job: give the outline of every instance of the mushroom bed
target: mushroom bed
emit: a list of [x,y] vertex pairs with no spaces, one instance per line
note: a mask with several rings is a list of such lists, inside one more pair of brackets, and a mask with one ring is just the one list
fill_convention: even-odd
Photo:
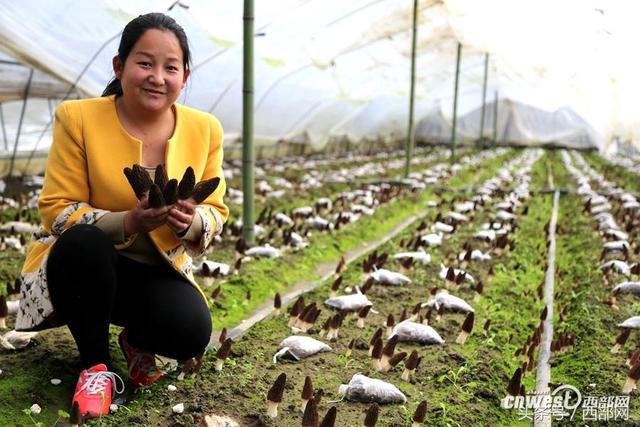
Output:
[[[319,421],[336,406],[336,426],[372,425],[372,400],[380,402],[377,426],[524,426],[532,423],[517,410],[500,408],[504,396],[535,390],[541,323],[546,314],[542,291],[548,261],[547,228],[552,212],[553,193],[547,191],[551,175],[554,188],[562,189],[557,220],[551,385],[570,384],[588,396],[620,396],[630,368],[624,362],[640,342],[634,329],[617,354],[610,351],[623,329],[616,325],[638,314],[634,294],[611,294],[615,284],[637,280],[639,275],[601,271],[605,262],[625,257],[617,252],[603,252],[604,242],[615,240],[601,236],[585,191],[585,179],[593,191],[610,196],[611,211],[624,230],[624,210],[616,193],[596,179],[598,173],[624,191],[636,193],[640,185],[636,175],[593,154],[558,151],[500,149],[493,152],[465,150],[452,167],[444,150],[418,151],[411,180],[400,179],[404,162],[401,153],[357,157],[344,162],[322,160],[266,165],[257,169],[257,223],[265,227],[255,245],[281,249],[277,257],[248,255],[249,247],[238,243],[237,220],[242,214],[237,192],[228,191],[231,219],[207,259],[225,264],[228,275],[212,274],[218,265],[196,269],[206,295],[210,294],[215,346],[205,354],[202,370],[179,381],[180,367],[120,405],[114,414],[86,424],[107,426],[206,425],[205,416],[216,414],[247,426],[297,426],[304,425],[300,399],[306,382],[313,387]],[[64,425],[79,367],[77,352],[66,327],[39,332],[24,349],[0,350],[0,426]],[[265,304],[270,305],[276,293],[284,298],[280,315],[273,311],[234,340],[221,370],[215,368],[220,329],[232,330]],[[301,242],[293,245],[275,219],[279,212],[295,219],[294,209],[307,207],[330,224],[324,228],[308,219],[298,219]],[[0,250],[1,295],[9,295],[24,256],[17,249]],[[397,388],[391,404],[344,386],[364,377],[388,382]],[[316,354],[302,355],[294,337],[280,344],[290,336],[310,337],[331,347]],[[268,415],[267,396],[275,396],[272,385],[286,377],[275,419]],[[127,367],[117,345],[118,327],[111,328],[115,371],[126,377]],[[632,390],[629,407],[629,425],[640,424],[640,406]],[[640,261],[635,251],[636,227],[630,227],[627,264]],[[332,293],[358,305],[349,312],[338,312]],[[228,188],[241,188],[237,165],[229,164]],[[354,219],[337,212],[356,203],[364,206]],[[287,293],[305,288],[315,281],[319,285],[298,297],[286,298]],[[426,400],[425,420],[416,424],[413,413]],[[18,209],[9,207],[0,213],[5,223],[13,219]],[[404,326],[427,336],[408,342]],[[562,420],[566,425],[583,425],[581,409],[572,421]],[[22,210],[22,220],[36,220],[36,210]],[[409,358],[421,358],[416,369],[408,373]],[[11,329],[16,318],[10,315],[0,336]],[[382,341],[373,346],[372,338],[379,328]],[[398,337],[395,347],[388,345],[390,333]],[[334,208],[315,202],[326,197]],[[621,425],[617,422],[600,421],[593,425]],[[295,307],[307,309],[295,319]],[[592,173],[581,182],[577,173]],[[370,195],[374,200],[370,205],[361,200]],[[34,403],[41,407],[39,414],[30,408]],[[515,385],[515,372],[523,373]],[[462,330],[471,331],[464,341]],[[395,366],[384,363],[389,356]],[[411,281],[399,279],[398,272]]]

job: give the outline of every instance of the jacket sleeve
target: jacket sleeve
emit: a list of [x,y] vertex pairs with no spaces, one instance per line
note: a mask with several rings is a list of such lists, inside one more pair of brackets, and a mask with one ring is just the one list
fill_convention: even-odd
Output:
[[64,102],[56,108],[53,135],[53,141],[49,151],[43,188],[39,200],[39,210],[45,230],[53,235],[59,235],[66,229],[75,224],[93,224],[109,211],[94,208],[89,204],[90,194],[85,147],[82,135],[82,117],[79,110],[80,106],[75,102]]
[[220,177],[220,182],[216,190],[206,199],[196,207],[196,214],[200,217],[202,224],[202,234],[198,241],[183,240],[183,243],[191,256],[201,256],[212,241],[214,237],[220,234],[229,214],[229,210],[223,201],[223,197],[226,192],[226,183],[222,169],[223,155],[223,130],[219,121],[210,115],[210,140],[209,149],[206,166],[201,181],[215,177]]

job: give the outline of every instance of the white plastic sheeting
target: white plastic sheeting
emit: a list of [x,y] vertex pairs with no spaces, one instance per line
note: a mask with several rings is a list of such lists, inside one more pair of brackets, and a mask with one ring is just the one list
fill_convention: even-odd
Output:
[[[632,47],[640,32],[633,19],[637,6],[627,1],[475,0],[419,0],[416,100],[417,135],[446,141],[451,125],[456,42],[464,43],[460,80],[459,123],[461,137],[477,138],[479,120],[473,113],[481,103],[485,51],[490,53],[488,102],[496,90],[506,111],[499,111],[499,136],[524,144],[556,142],[599,147],[611,139],[633,140],[640,126],[635,106],[639,66]],[[401,140],[406,134],[410,63],[412,0],[272,0],[255,2],[255,135],[258,144],[274,144],[282,140],[309,144],[317,149],[332,141]],[[192,75],[180,102],[211,112],[222,120],[229,144],[240,134],[242,121],[242,2],[237,0],[192,0],[186,9],[172,0],[91,0],[28,0],[0,2],[0,50],[52,77],[52,82],[77,83],[77,91],[85,96],[98,96],[112,76],[111,59],[116,54],[120,31],[134,16],[151,11],[169,12],[186,30],[193,53]],[[46,127],[49,121],[41,120],[47,105],[20,142],[19,150],[42,149],[51,144],[49,131],[34,140],[27,137]],[[52,83],[50,98],[60,98],[59,83]],[[26,85],[25,69],[11,78]],[[25,90],[19,83],[13,85],[18,95]],[[492,121],[492,110],[487,108],[487,120]],[[18,125],[5,119],[6,128]]]
[[[32,68],[24,65],[14,58],[0,52],[0,102],[4,102],[23,98],[26,85],[29,79],[29,75]],[[34,69],[29,92],[31,97],[60,98],[64,97],[69,87],[68,84],[50,75],[39,70]]]
[[[496,132],[496,139],[498,143],[522,145],[540,145],[561,146],[578,149],[583,149],[592,146],[594,141],[598,141],[598,136],[587,122],[570,109],[564,108],[552,112],[539,109],[510,100],[498,101],[498,115],[497,126],[494,130],[494,102],[489,103],[485,109],[483,137],[491,139]],[[463,116],[457,124],[461,137],[473,140],[478,138],[480,134],[481,108],[479,108]]]

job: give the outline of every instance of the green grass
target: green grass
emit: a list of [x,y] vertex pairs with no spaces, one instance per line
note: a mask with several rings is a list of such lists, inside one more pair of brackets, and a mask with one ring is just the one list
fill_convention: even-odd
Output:
[[[476,331],[463,346],[453,344],[464,315],[450,315],[436,327],[450,345],[423,347],[412,345],[400,345],[400,351],[418,350],[425,359],[414,383],[407,384],[398,380],[399,371],[386,374],[372,372],[363,350],[356,350],[350,358],[343,356],[346,346],[352,337],[366,343],[371,334],[389,312],[396,313],[428,298],[428,291],[433,285],[442,285],[437,277],[438,261],[459,250],[462,241],[452,239],[443,247],[444,257],[435,253],[431,264],[412,275],[417,286],[398,288],[374,287],[370,297],[381,314],[371,316],[366,328],[361,331],[353,327],[350,320],[341,331],[341,339],[332,345],[335,350],[296,364],[284,362],[274,366],[270,361],[278,342],[289,334],[284,319],[269,318],[253,326],[233,348],[233,360],[221,374],[207,369],[195,380],[180,384],[179,398],[168,396],[160,385],[154,388],[154,396],[139,398],[129,406],[130,412],[114,415],[103,421],[104,425],[135,425],[144,415],[153,420],[168,420],[167,409],[176,400],[194,402],[187,415],[173,418],[188,425],[204,413],[213,412],[242,416],[245,421],[253,420],[255,425],[280,426],[300,425],[300,414],[296,412],[297,397],[305,375],[312,376],[315,388],[323,388],[326,399],[336,399],[339,383],[346,383],[355,372],[364,372],[377,378],[389,379],[410,397],[406,405],[383,406],[379,426],[408,426],[415,407],[423,399],[427,399],[430,410],[428,425],[444,426],[451,425],[527,425],[519,422],[517,412],[499,409],[499,400],[504,396],[506,383],[519,362],[513,356],[513,352],[525,339],[529,329],[535,327],[541,305],[532,300],[531,304],[523,304],[523,295],[531,296],[541,277],[540,271],[545,259],[544,234],[541,229],[550,212],[550,198],[545,196],[531,199],[530,211],[515,237],[518,243],[513,254],[496,259],[496,273],[477,306]],[[275,422],[265,418],[263,398],[274,379],[281,372],[286,372],[290,382],[285,395],[280,417]],[[357,425],[367,404],[338,403],[340,425]],[[361,283],[360,261],[350,265],[343,275],[345,284]],[[391,253],[398,251],[398,242],[411,236],[415,230],[407,230],[378,250]],[[316,301],[321,305],[328,291],[329,282],[305,295],[306,301]],[[487,338],[479,330],[489,315],[494,322]],[[535,172],[538,180],[545,178],[546,168],[536,168]],[[483,268],[471,269],[475,277],[483,277]],[[463,288],[460,295],[468,299],[474,294]],[[330,406],[323,402],[319,411],[324,414]],[[459,231],[469,237],[475,227]],[[436,211],[431,211],[424,220],[432,221]],[[491,165],[494,174],[500,164],[496,162]],[[512,332],[514,336],[512,343],[507,343]],[[519,259],[522,264],[519,268],[514,267]],[[450,199],[451,194],[444,194],[444,199]]]
[[[423,208],[426,200],[433,197],[428,190],[418,195],[413,195],[380,208],[373,217],[363,219],[330,235],[314,235],[313,247],[295,254],[289,254],[281,259],[256,261],[243,267],[242,277],[232,277],[224,286],[223,297],[219,306],[214,306],[212,315],[216,326],[234,326],[264,300],[269,298],[278,290],[283,290],[302,279],[309,280],[314,278],[312,274],[317,264],[326,260],[337,260],[343,252],[384,234],[405,218]],[[0,359],[0,397],[0,425],[33,426],[32,420],[22,412],[35,402],[43,407],[42,414],[32,417],[47,426],[57,423],[59,409],[68,409],[78,370],[76,349],[66,329],[44,331],[37,337],[35,346],[21,352],[1,354]],[[125,425],[148,425],[149,417],[162,415],[162,419],[171,419],[171,414],[158,410],[175,399],[159,384],[151,390],[146,390],[127,408],[121,408],[120,415],[93,422],[94,424],[115,423],[109,425],[124,425],[117,420],[127,419]],[[14,277],[20,269],[23,257],[16,255],[8,255],[4,264],[7,277]],[[198,378],[192,382],[184,381],[205,393],[216,393],[209,384]],[[512,156],[512,151],[501,158],[478,166],[496,169],[501,161]],[[127,372],[123,360],[116,358],[116,371]],[[247,289],[251,289],[252,299],[248,304],[242,304]],[[64,382],[56,387],[48,382],[54,375]],[[213,255],[218,260],[230,254],[224,252]],[[248,369],[251,365],[238,358],[238,363]],[[116,329],[112,335],[113,348],[118,348],[115,344]],[[262,399],[252,393],[249,399]],[[182,418],[188,426],[188,414]]]
[[608,180],[614,181],[620,186],[628,191],[636,193],[640,192],[640,176],[637,174],[628,170],[621,166],[615,165],[596,153],[583,154],[583,156],[589,165],[600,173]]
[[[301,280],[315,280],[320,278],[315,273],[316,266],[322,263],[331,261],[336,262],[344,252],[351,250],[364,242],[387,234],[408,217],[424,209],[427,201],[435,199],[433,193],[428,187],[427,190],[417,194],[395,200],[388,205],[379,207],[372,217],[361,217],[359,221],[330,234],[315,234],[310,247],[281,258],[248,263],[242,269],[242,274],[231,278],[222,284],[223,300],[212,308],[214,328],[231,327],[236,325],[257,307],[279,292],[285,291]],[[515,155],[513,150],[494,160],[486,161],[474,168],[464,168],[458,175],[451,179],[454,188],[463,188],[472,180],[492,176],[502,163]],[[248,303],[244,303],[246,291],[250,290],[252,298]],[[220,260],[215,253],[214,258]],[[482,171],[479,175],[478,169]]]
[[[637,348],[640,343],[637,334],[633,334],[620,354],[609,353],[620,330],[615,325],[636,314],[638,307],[632,295],[619,298],[620,311],[613,310],[601,301],[611,296],[611,290],[615,284],[627,279],[622,276],[612,277],[610,285],[604,283],[599,267],[601,263],[599,256],[602,246],[602,240],[594,230],[594,221],[586,214],[582,214],[584,201],[576,194],[568,194],[561,197],[559,216],[560,231],[557,237],[557,258],[556,305],[569,306],[568,317],[564,322],[560,322],[556,313],[554,335],[564,332],[577,334],[576,346],[572,351],[552,358],[551,379],[553,383],[568,383],[578,388],[584,396],[620,396],[627,372],[624,362],[628,351]],[[630,401],[630,418],[628,425],[640,425],[640,405],[633,392]],[[576,186],[568,174],[557,178],[565,187]],[[574,420],[574,425],[581,425],[582,413],[578,411]],[[620,421],[607,423],[600,421],[597,425],[620,425]],[[590,161],[599,157],[590,155]]]

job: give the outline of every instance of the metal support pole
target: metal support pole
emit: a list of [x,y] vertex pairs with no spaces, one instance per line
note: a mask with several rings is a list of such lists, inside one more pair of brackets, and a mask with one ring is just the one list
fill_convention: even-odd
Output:
[[242,232],[243,238],[247,244],[251,245],[254,241],[254,158],[253,145],[254,105],[253,64],[254,13],[254,0],[245,0],[243,21],[244,25],[243,64],[243,128],[242,132],[243,152],[243,168],[242,172],[243,176],[243,225]]
[[35,70],[31,67],[26,87],[24,92],[23,101],[18,127],[12,155],[10,162],[9,170],[7,176],[10,179],[13,171],[15,160],[17,153],[17,149],[19,141],[27,103],[33,76]]
[[455,73],[454,96],[453,114],[452,123],[451,146],[451,152],[450,163],[454,163],[455,159],[456,132],[457,122],[457,112],[458,90],[459,80],[460,62],[462,45],[458,42],[457,47],[456,69]]
[[412,39],[411,65],[409,111],[409,115],[407,139],[406,151],[405,172],[405,178],[408,178],[411,170],[411,160],[413,155],[414,145],[414,134],[413,127],[415,95],[415,81],[416,59],[417,20],[418,8],[418,0],[414,0],[413,8]]
[[2,128],[3,139],[4,143],[4,150],[8,152],[8,140],[6,132],[6,127],[4,119],[3,111],[2,107],[4,106],[1,102],[0,105],[0,124]]
[[494,116],[493,125],[494,129],[493,130],[493,146],[495,147],[497,143],[497,132],[498,108],[498,93],[496,90],[494,93]]
[[485,108],[486,110],[486,95],[488,75],[488,71],[489,53],[485,53],[484,70],[483,90],[482,95],[482,106],[481,113],[480,126],[479,141],[482,142],[484,138]]

